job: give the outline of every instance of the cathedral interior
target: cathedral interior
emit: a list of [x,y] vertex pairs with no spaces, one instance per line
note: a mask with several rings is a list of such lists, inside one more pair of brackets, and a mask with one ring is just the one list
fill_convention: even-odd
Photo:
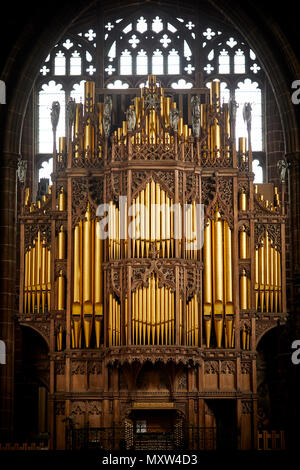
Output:
[[297,56],[297,27],[291,8],[254,2],[202,1],[96,1],[60,2],[54,1],[38,6],[30,2],[15,11],[13,4],[8,6],[6,27],[1,32],[0,78],[5,88],[5,98],[0,105],[0,291],[0,339],[3,352],[0,363],[0,450],[33,449],[66,450],[92,449],[133,450],[273,450],[296,449],[299,439],[300,364],[292,360],[294,342],[300,339],[299,305],[300,267],[300,171],[299,112],[300,62]]

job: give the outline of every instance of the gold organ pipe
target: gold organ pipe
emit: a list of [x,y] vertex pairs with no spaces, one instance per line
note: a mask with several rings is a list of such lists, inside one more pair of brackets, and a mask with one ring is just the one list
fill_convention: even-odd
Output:
[[51,251],[50,247],[48,247],[47,252],[47,302],[48,312],[50,311],[51,307]]
[[144,288],[140,287],[138,289],[138,307],[139,325],[139,344],[142,344],[143,323],[143,289]]
[[272,245],[271,240],[269,240],[269,245],[270,255],[269,260],[270,258],[270,312],[274,312],[274,252],[273,254],[274,249]]
[[281,270],[281,255],[279,250],[277,250],[277,260],[278,278],[278,310],[281,311],[282,309],[282,294],[281,289],[282,285]]
[[[109,296],[109,306],[108,325],[108,334],[109,346],[112,346],[113,342],[113,337],[112,324],[113,306],[113,300],[112,293],[110,293]],[[133,313],[133,320],[134,318],[134,311]]]
[[165,234],[166,242],[167,258],[170,258],[171,231],[171,220],[170,203],[170,199],[166,194],[165,199],[166,204],[165,215]]
[[233,325],[234,306],[233,305],[233,289],[232,278],[233,274],[232,265],[232,232],[226,220],[223,224],[224,228],[224,257],[225,279],[224,277],[225,287],[224,291],[225,297],[225,320],[228,345],[230,347],[232,341]]
[[239,194],[239,209],[243,211],[246,211],[247,209],[247,195],[245,191],[243,189]]
[[239,255],[241,259],[247,259],[248,250],[247,249],[247,235],[245,226],[242,226],[242,230],[240,232],[239,237],[240,241],[239,252],[240,252]]
[[60,270],[59,275],[57,281],[57,291],[58,297],[57,306],[58,310],[64,310],[65,308],[65,278],[64,278],[62,270]]
[[[95,82],[91,81],[86,81],[84,88],[84,107],[85,113],[92,113],[94,109],[95,101]],[[94,127],[92,123],[90,118],[88,118],[85,128],[84,137],[84,144],[85,154],[86,158],[93,155],[94,147],[94,141],[95,137],[94,132]]]
[[66,137],[59,137],[59,153],[62,154],[66,152]]
[[164,292],[164,312],[165,320],[164,325],[165,339],[165,343],[167,346],[169,339],[169,330],[168,326],[169,320],[169,300],[168,289],[169,288],[165,287]]
[[24,258],[25,262],[24,273],[24,301],[23,312],[25,313],[29,313],[27,309],[28,286],[28,250],[26,250],[25,253]]
[[33,247],[29,246],[28,251],[28,286],[27,305],[27,312],[30,313],[31,313],[31,293],[32,283],[31,279],[32,272],[31,263],[32,257],[31,252],[32,248]]
[[165,190],[160,190],[160,198],[161,208],[160,221],[161,233],[162,251],[162,255],[163,259],[165,257],[166,241],[166,225],[165,227],[166,221],[165,223],[166,217],[166,206],[165,208],[166,200]]
[[247,342],[247,332],[245,324],[244,323],[242,330],[242,349],[245,350],[246,350]]
[[95,324],[96,347],[100,348],[101,324],[103,317],[103,273],[102,269],[103,259],[103,241],[100,237],[100,231],[97,230],[97,224],[100,223],[96,221],[94,226],[95,234],[95,238],[94,277],[94,302]]
[[125,320],[125,343],[127,346],[128,342],[128,298],[126,297],[124,302]]
[[209,349],[210,343],[211,330],[212,300],[212,251],[211,238],[212,234],[211,227],[212,223],[209,219],[204,229],[204,244],[203,251],[204,273],[204,318],[205,324],[206,344]]
[[175,344],[175,292],[171,292],[171,310],[172,328],[172,344]]
[[141,257],[144,257],[145,253],[145,190],[142,190],[140,194],[140,201],[141,205],[140,206],[140,229],[141,247]]
[[127,140],[127,121],[122,121],[122,131],[124,138],[124,143],[126,146]]
[[156,247],[158,251],[160,250],[161,240],[161,228],[160,224],[161,212],[160,190],[160,186],[157,182],[156,184],[155,191],[155,223],[156,243]]
[[161,291],[161,309],[160,307],[161,315],[161,344],[165,344],[165,288],[166,287],[162,286]]
[[165,126],[168,127],[169,127],[170,123],[170,119],[169,121],[170,116],[170,112],[171,98],[169,97],[165,97],[164,100],[164,108]]
[[132,199],[133,215],[134,213],[131,224],[132,230],[132,255],[133,259],[135,257],[136,249],[136,199]]
[[154,276],[153,274],[149,281],[150,285],[151,295],[151,343],[152,345],[155,344],[155,324],[156,312],[155,285],[155,281]]
[[74,136],[77,140],[78,138],[78,142],[75,146],[75,158],[79,158],[82,148],[82,137],[81,133],[82,121],[83,107],[82,103],[77,103],[75,109],[75,117]]
[[269,240],[269,236],[267,231],[266,230],[264,241],[265,248],[264,255],[264,261],[265,281],[265,304],[266,312],[270,311],[269,310],[269,300],[270,292],[269,294],[270,284],[270,257]]
[[240,309],[242,310],[246,310],[248,307],[247,302],[248,298],[247,285],[247,280],[246,271],[243,269],[242,273],[240,277]]
[[274,310],[277,314],[278,310],[278,285],[279,287],[278,278],[278,263],[277,250],[275,246],[274,245],[273,255],[274,263],[273,261],[274,269]]
[[41,266],[42,250],[41,239],[41,235],[40,231],[38,231],[38,235],[36,241],[36,282],[37,308],[37,312],[41,311],[40,310],[41,300]]
[[136,317],[135,306],[135,292],[132,292],[131,297],[132,319],[131,317],[132,331],[132,344],[136,344],[135,326]]
[[223,324],[223,276],[224,272],[223,267],[223,245],[222,226],[222,222],[218,208],[216,206],[215,215],[215,219],[212,224],[213,228],[213,253],[214,277],[213,284],[214,288],[213,292],[214,300],[214,320],[216,337],[217,343],[217,347],[221,347]]
[[74,240],[73,238],[74,250],[73,280],[73,295],[72,314],[74,325],[74,347],[78,349],[80,342],[81,316],[81,300],[82,289],[81,285],[82,281],[82,267],[81,256],[82,234],[82,221],[74,227]]
[[33,240],[31,254],[31,290],[32,308],[32,312],[34,313],[35,309],[35,305],[36,295],[35,297],[36,291],[36,259],[35,250],[36,252],[35,240]]
[[211,104],[215,104],[217,108],[217,110],[219,110],[221,105],[220,98],[220,87],[221,83],[218,81],[213,81],[211,82],[210,93],[210,102]]
[[57,350],[60,351],[62,350],[62,325],[60,325],[58,330],[57,333]]
[[146,326],[147,340],[146,338],[147,344],[150,344],[151,325],[151,286],[150,277],[148,280],[148,287],[146,288],[147,304],[147,311]]
[[150,198],[150,183],[147,183],[145,193],[145,201],[146,213],[145,228],[146,248],[146,256],[148,259],[149,255],[150,235],[150,226],[151,216],[150,212],[151,208],[150,203],[151,205]]
[[183,132],[183,119],[181,116],[178,120],[178,136],[182,136]]
[[151,242],[155,242],[156,238],[156,229],[155,224],[156,220],[155,207],[155,196],[156,192],[155,183],[152,179],[151,181],[150,186],[150,197],[151,203],[150,207],[151,221],[151,229],[150,227],[151,233]]
[[58,235],[58,259],[65,259],[66,247],[66,236],[63,225],[61,225],[60,228]]
[[170,198],[170,231],[171,237],[170,241],[171,247],[171,257],[174,257],[174,213],[173,200],[174,199]]
[[136,200],[136,221],[135,225],[136,231],[136,248],[137,256],[139,259],[140,255],[140,242],[141,222],[141,217],[140,200],[140,196],[138,193]]
[[259,291],[259,249],[257,246],[255,249],[255,306],[256,312],[258,309]]
[[215,215],[215,219],[213,222],[214,231],[213,244],[213,264],[215,268],[214,273],[214,283],[215,287],[214,292],[214,315],[223,315],[223,254],[222,250],[223,246],[222,225],[222,222],[218,208],[216,208]]
[[240,137],[239,140],[239,152],[242,159],[242,161],[246,161],[246,145],[247,141],[246,137]]
[[265,281],[264,260],[264,241],[262,240],[260,245],[258,249],[258,255],[259,275],[259,281],[260,301],[260,308],[262,312],[264,309],[264,293]]
[[146,344],[146,333],[147,315],[147,291],[146,287],[143,287],[142,290],[142,299],[143,305],[142,318],[142,322],[143,340],[143,344]]
[[199,347],[199,307],[197,295],[195,293],[195,346]]
[[158,277],[156,277],[155,288],[155,326],[156,340],[156,344],[159,345],[160,343],[160,320],[161,322],[160,315],[160,289],[158,286]]
[[99,133],[102,137],[103,133],[103,120],[104,104],[103,102],[99,102],[98,105],[98,110],[99,118],[98,123],[99,129]]
[[189,133],[188,126],[186,123],[184,126],[183,124],[183,131],[184,139],[185,143],[188,142]]
[[61,211],[65,211],[66,209],[66,198],[63,186],[60,189],[58,197],[58,210]]

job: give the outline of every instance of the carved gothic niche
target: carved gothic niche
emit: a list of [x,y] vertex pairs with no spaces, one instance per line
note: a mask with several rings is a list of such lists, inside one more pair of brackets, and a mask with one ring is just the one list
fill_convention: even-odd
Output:
[[33,240],[38,237],[38,234],[39,230],[41,233],[41,239],[43,244],[49,247],[51,243],[51,227],[50,223],[45,224],[31,223],[30,224],[26,223],[25,225],[24,223],[24,237],[25,249],[32,245]]
[[165,265],[161,260],[157,259],[153,259],[149,265],[149,262],[143,266],[138,267],[134,267],[132,273],[132,291],[136,290],[136,288],[141,286],[145,287],[149,287],[149,280],[154,272],[157,276],[158,280],[158,287],[167,287],[173,291],[175,291],[176,287],[174,280],[175,278],[175,267],[171,265]]
[[[84,219],[85,213],[87,208],[87,204],[89,201],[92,217],[95,217],[98,205],[98,200],[101,202],[100,192],[97,197],[96,183],[89,183],[90,179],[91,178],[82,177],[78,178],[73,178],[72,181],[72,228],[79,222]],[[90,188],[93,188],[91,193]],[[101,192],[101,189],[98,190]],[[103,188],[102,191],[103,194]]]
[[92,200],[94,207],[95,211],[97,210],[97,206],[103,203],[104,197],[104,189],[103,178],[102,176],[98,176],[97,178],[90,176],[87,179],[87,181],[89,197],[90,203]]
[[88,401],[87,408],[88,415],[101,415],[102,413],[102,403],[99,401]]
[[65,373],[65,361],[55,361],[55,374],[58,375],[64,375]]
[[219,372],[219,365],[218,361],[206,361],[204,366],[204,370],[205,374],[218,374]]
[[201,289],[201,273],[199,269],[195,267],[193,268],[187,268],[186,271],[186,277],[187,281],[186,290],[186,294],[187,298],[194,295],[194,293],[200,295]]
[[59,402],[55,402],[55,415],[57,416],[61,416],[65,415],[65,402],[63,401],[57,401]]
[[121,272],[121,268],[116,269],[112,268],[107,272],[107,288],[109,292],[113,292],[114,293],[119,297],[121,297],[121,278],[122,274]]
[[83,219],[86,211],[88,199],[88,191],[86,178],[73,178],[72,181],[72,223],[73,227],[81,220]]
[[250,400],[242,400],[242,414],[252,414],[253,410],[253,402]]
[[72,402],[71,403],[71,415],[81,415],[85,414],[86,406],[85,407],[86,403],[83,401],[74,401]]
[[236,370],[236,365],[234,361],[222,361],[221,364],[221,373],[224,374],[235,374]]
[[202,178],[202,203],[204,204],[205,222],[209,219],[207,218],[214,219],[214,213],[217,204],[222,219],[227,221],[231,229],[233,229],[233,185],[232,178],[220,177],[217,175],[213,178],[207,178],[208,181],[204,181],[207,179]]
[[203,203],[205,207],[209,207],[213,200],[214,200],[216,193],[216,182],[215,178],[212,177],[204,178],[204,176],[201,180],[201,199],[202,205]]
[[66,277],[67,275],[67,265],[66,261],[62,260],[55,260],[55,279],[59,276],[61,271],[62,271],[62,275]]
[[185,201],[189,201],[196,200],[196,202],[199,202],[199,196],[200,192],[199,183],[199,175],[198,175],[193,172],[188,172],[190,173],[186,173],[186,188]]
[[240,322],[240,326],[241,332],[244,326],[245,326],[247,330],[247,331],[251,331],[251,320],[247,319],[241,319]]
[[239,220],[238,223],[238,231],[240,232],[245,231],[249,237],[250,235],[250,225],[248,220]]
[[107,176],[106,179],[106,201],[112,201],[116,204],[120,203],[119,202],[119,195],[122,194],[122,182],[122,174],[120,171],[116,172],[111,171]]
[[243,191],[244,192],[246,193],[247,197],[249,197],[249,182],[247,181],[239,181],[238,184],[238,191],[239,193]]
[[250,278],[251,276],[251,269],[250,262],[240,262],[239,265],[239,276],[240,276],[245,272],[247,277]]
[[85,361],[73,361],[71,367],[71,371],[72,375],[82,375],[86,374],[87,370],[87,365]]
[[88,362],[88,373],[91,375],[100,375],[102,371],[102,365],[100,361],[92,361]]
[[264,237],[267,230],[268,234],[271,241],[271,245],[281,252],[281,225],[279,224],[269,224],[255,223],[254,230],[254,238],[255,246],[256,248],[260,246],[261,246]]
[[186,370],[182,370],[177,376],[176,384],[178,392],[179,391],[186,391],[188,387],[188,379],[187,372]]
[[132,198],[136,198],[140,191],[146,188],[147,183],[153,180],[160,185],[161,189],[163,189],[169,197],[174,199],[174,195],[175,179],[173,171],[154,171],[150,172],[142,171],[132,171]]
[[250,361],[241,361],[241,373],[244,374],[250,374],[252,370],[252,362]]

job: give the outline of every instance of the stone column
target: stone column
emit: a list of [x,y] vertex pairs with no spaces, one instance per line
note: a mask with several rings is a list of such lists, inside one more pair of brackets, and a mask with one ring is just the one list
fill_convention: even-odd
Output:
[[1,154],[0,163],[0,259],[0,339],[4,341],[6,345],[6,365],[0,365],[0,440],[11,440],[13,431],[13,407],[14,385],[14,317],[17,307],[16,284],[16,173],[18,154],[5,152]]

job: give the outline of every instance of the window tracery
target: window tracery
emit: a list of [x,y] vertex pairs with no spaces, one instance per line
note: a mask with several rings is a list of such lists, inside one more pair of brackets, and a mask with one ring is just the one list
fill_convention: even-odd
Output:
[[[245,135],[245,124],[242,117],[242,110],[244,102],[250,102],[252,106],[252,149],[254,153],[263,151],[263,94],[264,74],[255,53],[246,43],[239,33],[208,21],[204,17],[199,21],[183,15],[179,17],[157,12],[152,13],[148,10],[138,14],[132,14],[125,17],[105,17],[102,29],[94,23],[88,22],[86,27],[76,26],[63,37],[50,52],[41,67],[36,87],[38,96],[37,152],[41,161],[41,155],[45,154],[45,160],[49,159],[53,146],[49,115],[52,101],[57,100],[61,105],[60,128],[58,134],[63,135],[65,123],[64,107],[71,96],[77,102],[82,101],[84,81],[97,78],[102,65],[104,78],[103,86],[110,89],[125,89],[143,86],[147,75],[152,73],[158,76],[165,88],[188,89],[205,86],[214,80],[220,80],[222,101],[227,103],[230,98],[236,100],[239,106],[237,112],[236,138]],[[101,52],[103,61],[98,59]],[[56,86],[48,87],[53,82]]]

